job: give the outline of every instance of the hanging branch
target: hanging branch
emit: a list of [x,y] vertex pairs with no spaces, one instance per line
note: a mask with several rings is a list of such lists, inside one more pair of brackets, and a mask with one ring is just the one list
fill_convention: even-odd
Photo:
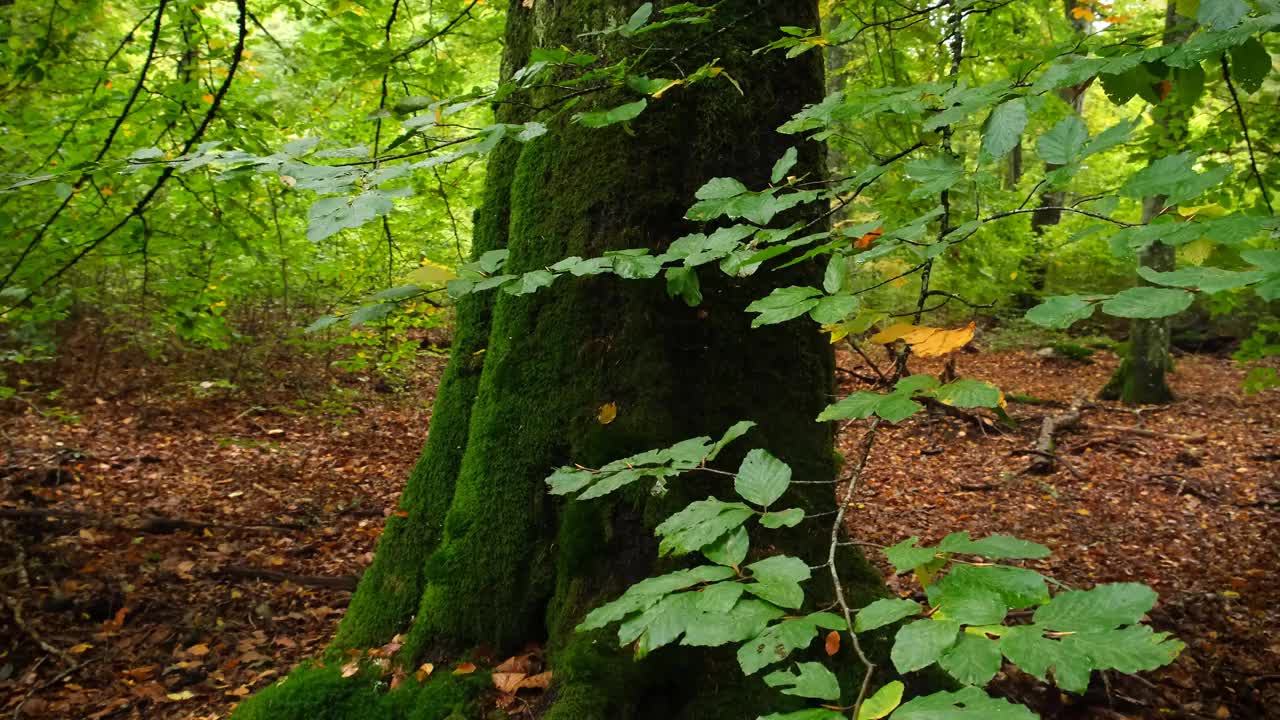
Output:
[[[478,4],[480,0],[472,0],[462,11],[439,30],[426,38],[415,42],[403,51],[392,56],[387,62],[388,66],[402,59],[406,58],[415,52],[430,44],[450,31],[465,18],[469,18],[471,10]],[[393,7],[392,18],[394,20],[395,12]]]
[[0,289],[7,287],[10,281],[33,250],[38,246],[49,229],[69,204],[79,189],[91,178],[92,168],[98,164],[112,147],[115,137],[125,121],[143,87],[154,58],[161,31],[164,11],[169,0],[161,0],[155,14],[155,20],[148,49],[138,77],[120,113],[116,118],[101,147],[86,171],[81,174],[74,183],[71,190],[48,218],[39,228],[2,279],[0,279]]
[[[217,113],[233,81],[243,54],[247,34],[246,21],[246,0],[236,0],[238,12],[237,25],[237,39],[228,68],[227,74],[214,96],[213,101],[193,134],[183,145],[180,155],[185,155],[200,142]],[[174,166],[168,165],[143,197],[134,205],[126,215],[108,229],[83,246],[74,256],[36,286],[32,292],[42,289],[62,276],[88,254],[117,232],[131,219],[139,217],[175,172]],[[0,310],[0,316],[18,306],[20,300]]]
[[1230,93],[1235,111],[1241,126],[1247,149],[1251,170],[1269,213],[1274,214],[1268,191],[1258,167],[1245,115],[1232,79],[1226,54],[1220,56],[1222,76]]

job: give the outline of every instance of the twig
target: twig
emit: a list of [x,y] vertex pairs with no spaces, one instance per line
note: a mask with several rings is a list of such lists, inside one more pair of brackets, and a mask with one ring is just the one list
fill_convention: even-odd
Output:
[[861,458],[852,473],[849,482],[841,499],[831,529],[827,565],[829,569],[837,602],[843,614],[852,646],[864,668],[864,675],[853,710],[853,717],[856,717],[869,689],[872,676],[876,666],[866,655],[854,630],[853,614],[845,597],[842,582],[836,562],[836,553],[840,543],[839,537],[845,513],[857,491],[860,479],[869,459],[881,419],[877,418],[871,424],[867,431]]
[[1274,214],[1269,195],[1262,176],[1257,165],[1254,151],[1246,119],[1233,82],[1231,76],[1226,52],[1220,56],[1221,67],[1223,78],[1231,96],[1236,113],[1242,129],[1252,173],[1255,179],[1269,213]]
[[1081,405],[1083,401],[1083,397],[1078,397],[1064,414],[1056,415],[1049,415],[1044,418],[1035,447],[1036,453],[1030,465],[1024,472],[1039,474],[1048,474],[1059,459],[1055,453],[1057,441],[1055,435],[1059,432],[1079,424],[1082,413]]

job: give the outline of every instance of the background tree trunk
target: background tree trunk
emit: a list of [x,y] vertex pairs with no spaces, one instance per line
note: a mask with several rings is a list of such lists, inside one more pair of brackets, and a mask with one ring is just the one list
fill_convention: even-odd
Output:
[[[1102,399],[1120,400],[1128,404],[1161,404],[1170,402],[1175,398],[1167,382],[1166,373],[1173,368],[1170,356],[1171,318],[1132,319],[1127,356],[1099,394]],[[1154,107],[1152,111],[1152,123],[1173,142],[1169,147],[1180,147],[1188,135],[1190,104],[1173,95],[1170,100]],[[1162,272],[1174,271],[1176,264],[1175,248],[1157,240],[1138,253],[1138,265]],[[1194,21],[1178,14],[1175,0],[1167,4],[1164,44],[1185,42],[1194,28]],[[1143,198],[1143,223],[1151,222],[1166,209],[1166,198],[1161,196]],[[1138,284],[1149,284],[1139,277]]]
[[[778,284],[818,284],[820,269],[801,266],[734,280],[713,269],[700,274],[704,302],[694,309],[666,297],[662,281],[627,281],[608,276],[561,280],[534,295],[471,297],[460,304],[452,356],[439,390],[426,447],[405,488],[399,516],[393,516],[337,634],[328,659],[403,637],[396,662],[445,661],[478,644],[511,653],[531,642],[545,644],[556,679],[544,718],[754,718],[782,699],[755,677],[744,680],[729,653],[662,649],[641,663],[614,649],[613,635],[572,633],[584,613],[657,570],[652,525],[693,498],[732,493],[723,484],[681,479],[668,498],[653,498],[644,487],[622,499],[564,503],[547,496],[544,480],[554,467],[573,462],[591,466],[688,437],[721,433],[736,420],[755,420],[759,427],[739,444],[766,447],[791,465],[798,480],[831,480],[838,469],[831,426],[813,422],[833,394],[833,353],[823,336],[803,321],[753,330],[743,308]],[[647,247],[659,252],[679,236],[700,229],[681,219],[697,188],[714,176],[733,176],[756,188],[767,183],[772,164],[794,141],[773,130],[824,92],[820,53],[787,62],[779,53],[750,56],[786,25],[817,26],[815,0],[729,0],[710,24],[659,32],[639,74],[673,78],[716,59],[742,86],[716,81],[670,91],[627,128],[587,129],[558,117],[544,137],[527,144],[505,143],[491,155],[482,209],[477,212],[474,253],[507,246],[509,273],[541,268],[569,256],[593,257],[611,249]],[[511,1],[503,74],[524,65],[531,47],[574,47],[614,61],[620,52],[637,53],[616,35],[580,37],[582,33],[625,22],[638,0]],[[309,683],[298,677],[246,703],[237,717],[290,718],[325,694],[350,693],[345,680]],[[819,564],[827,549],[821,533],[807,521],[793,532],[770,535],[771,547]],[[853,603],[860,604],[883,592],[881,579],[855,549],[842,557]],[[834,505],[832,485],[796,485],[789,504],[822,513]],[[822,177],[826,165],[817,144],[807,143],[793,174]],[[529,120],[525,104],[500,105],[500,122]],[[591,107],[608,108],[634,98],[614,92],[591,100]],[[596,414],[608,402],[617,405],[617,419],[602,425]],[[822,579],[807,588],[815,607],[825,601]],[[735,468],[742,450],[722,459]]]

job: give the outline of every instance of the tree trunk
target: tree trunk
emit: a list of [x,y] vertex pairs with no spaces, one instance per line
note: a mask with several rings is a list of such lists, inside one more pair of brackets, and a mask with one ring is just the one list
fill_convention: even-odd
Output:
[[[1101,399],[1120,400],[1127,404],[1163,404],[1175,400],[1165,375],[1173,368],[1169,352],[1171,331],[1171,318],[1154,319],[1133,319],[1131,323],[1128,353],[1099,395]],[[1153,124],[1162,132],[1172,136],[1173,147],[1179,147],[1185,140],[1189,124],[1190,104],[1180,104],[1176,95],[1174,101],[1158,105],[1152,110]],[[1156,271],[1169,272],[1176,268],[1175,248],[1157,240],[1138,253],[1138,264]],[[1186,42],[1194,23],[1177,13],[1175,0],[1167,4],[1164,44]],[[1166,199],[1163,195],[1143,199],[1143,223],[1149,223],[1166,209]],[[1143,280],[1139,279],[1139,284],[1148,284]]]
[[[628,454],[697,435],[717,435],[738,419],[759,423],[748,439],[790,463],[797,478],[831,480],[837,468],[831,426],[813,422],[833,393],[834,354],[820,333],[802,321],[752,330],[742,308],[777,284],[818,284],[819,268],[798,266],[745,279],[702,272],[703,303],[694,309],[666,297],[661,281],[629,281],[611,277],[564,278],[533,295],[472,297],[460,302],[452,356],[439,388],[427,444],[329,651],[331,666],[349,651],[377,647],[401,635],[395,662],[409,669],[424,661],[453,662],[478,645],[509,654],[532,642],[545,645],[555,680],[540,715],[550,718],[753,718],[780,702],[756,677],[742,678],[730,653],[666,648],[637,663],[609,635],[573,633],[584,613],[657,570],[653,525],[688,500],[727,488],[684,479],[665,499],[638,492],[621,499],[563,503],[547,495],[544,480],[554,467],[575,462],[594,467]],[[668,50],[651,50],[638,73],[665,77],[716,60],[742,87],[714,81],[668,92],[628,127],[588,129],[556,117],[545,136],[524,145],[504,143],[490,157],[482,208],[476,213],[474,253],[507,247],[509,272],[524,272],[574,255],[590,257],[615,249],[646,247],[659,252],[679,236],[700,229],[681,219],[697,188],[714,176],[731,176],[761,187],[791,140],[773,131],[792,114],[824,94],[820,55],[787,61],[777,53],[751,56],[785,25],[816,26],[816,0],[728,0],[711,24],[664,30],[644,39]],[[331,670],[305,669],[243,705],[237,718],[346,717],[444,717],[465,704],[464,679],[439,670],[440,680],[385,694]],[[531,47],[573,47],[614,61],[618,52],[637,52],[614,35],[582,37],[582,33],[624,22],[640,3],[635,0],[511,1],[503,75],[524,65]],[[852,547],[842,562],[856,604],[883,593],[881,579]],[[772,545],[817,565],[827,549],[819,531],[804,524]],[[833,507],[832,485],[795,485],[792,503],[818,513]],[[821,178],[826,167],[818,145],[806,143],[794,173]],[[507,103],[497,110],[502,123],[531,120],[524,103]],[[608,108],[633,99],[619,92],[592,98],[591,107]],[[597,411],[612,402],[617,419],[603,425]],[[816,578],[809,589],[815,607],[826,599]]]

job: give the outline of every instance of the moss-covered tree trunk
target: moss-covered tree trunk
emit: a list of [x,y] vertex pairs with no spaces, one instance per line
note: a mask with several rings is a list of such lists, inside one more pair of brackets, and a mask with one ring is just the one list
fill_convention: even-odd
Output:
[[[477,645],[511,653],[532,642],[546,646],[555,680],[541,714],[559,719],[754,717],[766,708],[758,676],[745,682],[723,653],[662,649],[641,663],[612,648],[612,636],[573,633],[584,613],[655,571],[652,526],[692,493],[657,499],[642,491],[622,500],[566,503],[549,496],[543,481],[553,468],[570,463],[597,466],[617,457],[697,435],[716,435],[740,419],[759,423],[748,439],[790,463],[798,479],[833,480],[837,465],[831,427],[813,422],[833,393],[833,354],[823,335],[803,321],[753,330],[743,308],[775,284],[817,284],[821,270],[801,266],[736,280],[704,267],[700,307],[669,299],[661,281],[629,281],[610,276],[562,279],[533,295],[472,297],[460,303],[452,357],[440,387],[425,449],[355,595],[327,659],[401,638],[396,662],[408,667],[457,659]],[[548,134],[528,144],[505,143],[490,156],[483,206],[477,213],[474,252],[507,247],[509,272],[524,272],[573,256],[592,257],[609,250],[644,247],[657,251],[698,227],[681,219],[699,186],[712,177],[729,176],[757,186],[767,183],[773,162],[795,141],[773,131],[793,113],[823,96],[821,55],[787,61],[779,53],[751,56],[784,26],[816,26],[816,0],[727,0],[710,24],[665,30],[636,39],[582,34],[624,22],[640,3],[636,0],[511,0],[503,72],[524,66],[531,48],[567,46],[613,60],[649,47],[640,73],[671,78],[715,60],[741,85],[713,80],[666,93],[628,127],[582,128],[563,114],[548,121]],[[384,717],[444,717],[455,710],[453,690],[420,700],[392,700],[350,680],[296,676],[245,704],[240,717],[351,717],[377,706]],[[826,558],[825,530],[803,525],[774,546],[816,564]],[[850,547],[843,568],[855,603],[881,592],[880,578]],[[834,506],[831,485],[797,484],[791,502],[820,513]],[[498,106],[499,121],[521,122],[555,95]],[[826,172],[821,150],[810,142],[793,172],[817,179]],[[633,99],[618,91],[592,95],[581,109],[611,107]],[[602,424],[599,409],[615,405],[617,419]],[[814,578],[815,604],[827,596]]]
[[[1127,404],[1164,404],[1175,400],[1165,375],[1173,368],[1170,354],[1171,318],[1136,319],[1131,322],[1128,350],[1119,367],[1098,395],[1104,399],[1119,400]],[[1156,106],[1152,111],[1153,126],[1170,141],[1172,147],[1179,147],[1188,136],[1190,105],[1175,95],[1170,101]],[[1160,272],[1171,272],[1176,268],[1175,248],[1157,240],[1138,253],[1138,265]],[[1184,43],[1194,28],[1194,21],[1178,14],[1176,1],[1167,3],[1164,44]],[[1143,223],[1149,223],[1166,210],[1166,196],[1143,198]],[[1140,284],[1150,284],[1140,279]]]

